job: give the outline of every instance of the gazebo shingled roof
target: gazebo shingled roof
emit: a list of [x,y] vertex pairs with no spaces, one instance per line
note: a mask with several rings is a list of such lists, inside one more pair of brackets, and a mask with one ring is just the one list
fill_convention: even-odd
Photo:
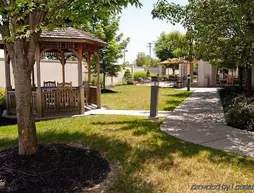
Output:
[[48,31],[46,30],[42,31],[40,38],[41,40],[45,41],[48,39],[54,39],[54,41],[58,41],[64,39],[68,39],[72,41],[79,41],[77,42],[87,41],[87,40],[97,44],[101,44],[103,47],[107,45],[107,43],[96,37],[88,32],[81,30],[76,29],[71,27],[69,27],[65,29],[55,29],[52,31]]
[[[82,42],[86,43],[90,43],[96,45],[100,47],[104,47],[108,44],[107,43],[91,34],[88,32],[81,30],[76,29],[72,27],[69,27],[65,29],[60,29],[60,28],[52,30],[52,31],[47,30],[43,30],[40,37],[40,41],[43,42],[51,41],[58,42],[78,42],[82,43]],[[3,44],[3,41],[1,35],[0,36],[0,44]]]

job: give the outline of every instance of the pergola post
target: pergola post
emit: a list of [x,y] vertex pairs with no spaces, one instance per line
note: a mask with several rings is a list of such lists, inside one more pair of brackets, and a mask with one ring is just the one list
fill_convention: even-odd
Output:
[[78,84],[80,91],[80,114],[84,114],[85,110],[84,105],[84,96],[85,92],[84,94],[83,78],[82,61],[83,57],[83,53],[82,44],[80,44],[77,54],[78,64]]
[[36,60],[37,76],[37,88],[36,93],[37,97],[35,98],[37,98],[36,105],[37,113],[38,117],[42,117],[43,116],[42,107],[42,100],[41,83],[41,76],[40,63],[41,59],[40,46],[37,46],[36,51],[35,58],[36,56]]
[[97,102],[97,108],[100,109],[101,107],[101,92],[100,77],[100,56],[98,52],[97,51],[96,57],[97,55],[97,62],[96,66],[97,70],[97,88],[96,92],[97,98],[96,96]]

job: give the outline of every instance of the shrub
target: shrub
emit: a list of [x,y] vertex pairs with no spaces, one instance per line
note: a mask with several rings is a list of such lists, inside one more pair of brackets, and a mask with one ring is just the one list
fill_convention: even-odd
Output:
[[254,131],[254,97],[248,97],[240,92],[240,89],[236,87],[230,87],[232,88],[227,88],[220,90],[220,94],[222,103],[225,111],[225,117],[228,125],[241,129]]
[[6,103],[5,90],[0,88],[0,118],[1,118],[3,110],[6,108]]
[[147,69],[146,76],[148,77],[152,76],[151,75],[150,71],[148,70]]
[[124,82],[125,80],[127,84],[133,84],[133,81],[131,73],[129,69],[127,69],[124,74],[124,78],[123,76],[124,80]]
[[228,125],[241,129],[249,130],[254,131],[254,103],[252,104],[240,103],[240,104],[233,106],[227,110],[225,117]]
[[239,87],[230,87],[226,88],[219,90],[220,95],[222,104],[224,108],[228,107],[231,103],[232,105],[232,100],[237,97],[237,96],[242,94]]
[[145,71],[143,72],[135,72],[134,75],[134,80],[137,81],[138,81],[139,78],[143,78],[146,77],[146,72]]
[[[91,84],[94,86],[96,86],[97,79],[97,75],[95,74],[93,74],[92,77]],[[100,84],[102,87],[103,81],[103,76],[101,73],[100,78]]]
[[[138,78],[142,78],[147,77],[147,72],[143,71],[144,72],[135,72],[134,75],[134,80],[137,81],[140,79]],[[155,76],[155,74],[154,74],[149,71],[148,75],[150,72],[150,76],[149,74],[150,78],[151,76]]]

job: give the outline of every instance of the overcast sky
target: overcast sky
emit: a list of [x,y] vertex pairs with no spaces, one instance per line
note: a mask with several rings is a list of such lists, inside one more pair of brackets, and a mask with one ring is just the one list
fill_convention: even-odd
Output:
[[[147,47],[149,42],[153,42],[157,40],[159,36],[163,31],[168,33],[174,31],[178,31],[185,32],[182,26],[178,25],[174,26],[167,22],[156,19],[152,19],[151,13],[153,6],[158,0],[140,0],[144,6],[140,9],[133,7],[129,7],[124,10],[121,16],[120,26],[120,30],[124,35],[126,37],[130,37],[131,41],[127,48],[128,52],[126,54],[126,61],[133,63],[136,57],[138,52],[144,52],[149,56],[149,48]],[[182,5],[187,4],[188,0],[174,0],[174,2]],[[153,52],[151,56],[155,56]],[[123,60],[118,61],[122,62]]]

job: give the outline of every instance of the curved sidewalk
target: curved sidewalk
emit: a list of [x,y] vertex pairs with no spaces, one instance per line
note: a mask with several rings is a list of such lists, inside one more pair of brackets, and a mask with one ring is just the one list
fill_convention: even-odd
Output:
[[226,125],[223,110],[218,93],[216,88],[197,88],[195,92],[188,98],[176,109],[167,117],[161,126],[161,130],[167,133],[180,139],[205,146],[211,147],[217,149],[233,152],[252,157],[254,157],[254,132],[250,132],[233,128]]

